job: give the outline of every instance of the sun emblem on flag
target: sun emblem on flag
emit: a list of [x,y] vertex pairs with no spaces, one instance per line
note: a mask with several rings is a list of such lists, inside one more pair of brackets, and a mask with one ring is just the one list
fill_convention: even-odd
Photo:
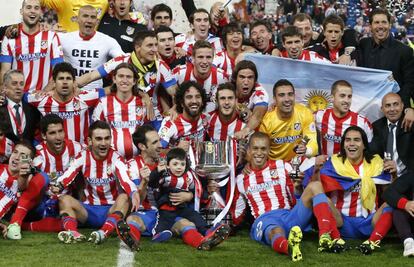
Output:
[[303,99],[307,102],[307,106],[314,112],[318,111],[319,110],[323,110],[331,106],[331,96],[327,91],[321,90],[310,90]]

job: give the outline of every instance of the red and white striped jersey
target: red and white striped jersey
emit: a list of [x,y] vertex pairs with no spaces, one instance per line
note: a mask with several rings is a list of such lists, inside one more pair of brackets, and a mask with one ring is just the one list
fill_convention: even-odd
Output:
[[232,58],[229,56],[227,51],[221,51],[223,52],[216,53],[216,54],[213,61],[213,65],[214,65],[218,68],[223,70],[230,78],[235,67],[235,58]]
[[23,31],[21,25],[19,28],[19,35],[17,38],[9,39],[7,37],[3,38],[0,62],[3,62],[12,64],[12,69],[17,69],[23,72],[25,79],[25,83],[24,92],[30,91],[29,92],[42,90],[48,83],[52,75],[52,67],[58,63],[63,62],[63,53],[61,48],[59,39],[56,33],[51,31],[39,31],[33,34],[28,34]]
[[0,139],[0,164],[2,163],[6,163],[10,157],[14,148],[14,144],[11,140],[4,136],[4,137]]
[[[188,37],[186,33],[178,34],[175,38],[176,47],[180,47],[181,48],[185,51],[187,52],[187,58],[190,59],[192,55],[193,44],[194,45],[196,41],[194,35],[192,35]],[[209,34],[206,40],[207,41],[211,44],[214,49],[215,53],[217,53],[225,50],[221,40],[222,39],[211,34]]]
[[106,121],[110,124],[112,132],[112,140],[113,148],[120,154],[127,159],[130,159],[139,152],[133,143],[132,136],[137,126],[140,126],[144,124],[146,115],[146,110],[139,96],[133,96],[125,102],[123,102],[115,95],[109,95],[106,97],[102,98],[94,110],[92,118],[93,121],[101,120]]
[[205,79],[201,79],[197,78],[194,74],[194,66],[190,62],[185,65],[178,66],[172,71],[179,85],[185,81],[194,81],[201,85],[205,90],[207,97],[207,104],[206,111],[209,112],[215,110],[215,101],[217,89],[218,85],[229,81],[227,74],[224,73],[224,71],[213,66],[212,65],[211,72],[209,77]]
[[[153,165],[149,165],[145,163],[143,157],[139,155],[128,161],[128,165],[129,173],[131,180],[138,186],[141,182],[141,178],[139,170],[145,166],[148,166],[151,171],[152,171],[156,168],[158,164],[157,163]],[[147,192],[145,200],[141,200],[140,209],[143,210],[157,209],[157,204],[154,198],[153,189],[148,187],[147,188]]]
[[[323,63],[328,64],[332,64],[332,62],[315,52],[304,49],[302,53],[297,60],[302,60],[306,61]],[[289,58],[288,52],[285,50],[283,51],[282,51],[280,55],[285,58]]]
[[[155,63],[156,64],[155,71],[149,71],[144,75],[145,85],[145,91],[148,93],[152,100],[154,108],[155,116],[157,120],[161,120],[162,116],[160,110],[162,110],[160,100],[160,96],[158,92],[158,84],[160,84],[166,89],[174,85],[176,85],[176,81],[168,65],[164,61],[160,60],[156,60]],[[125,55],[114,58],[104,64],[98,68],[98,72],[100,73],[101,77],[105,77],[115,69],[119,64],[124,63],[132,63],[131,58],[131,54],[125,54]]]
[[83,149],[86,149],[86,146],[83,146],[79,143],[71,140],[65,139],[64,143],[64,148],[62,152],[58,155],[54,154],[48,147],[46,141],[36,146],[36,156],[33,161],[33,165],[38,168],[42,171],[48,174],[52,181],[59,177],[67,170],[77,154]]
[[32,94],[25,95],[27,102],[36,107],[43,116],[50,113],[56,114],[64,120],[64,130],[66,134],[66,138],[72,140],[82,143],[86,143],[86,139],[88,134],[89,123],[90,117],[89,112],[90,108],[95,107],[98,103],[101,97],[105,96],[105,93],[103,89],[99,89],[99,90],[83,91],[77,96],[66,102],[60,102],[56,100],[51,96],[38,97],[36,94]]
[[[342,215],[353,217],[366,217],[370,214],[375,212],[377,208],[377,202],[375,202],[375,206],[373,210],[368,210],[363,207],[362,202],[361,193],[360,195],[361,189],[361,181],[346,191],[335,191],[328,193],[328,196],[339,211]],[[363,174],[363,164],[360,164],[357,171],[362,177]]]
[[18,185],[17,178],[11,175],[8,170],[8,165],[2,164],[0,164],[0,220],[18,200]]
[[201,114],[200,118],[195,121],[190,121],[186,120],[182,114],[179,114],[173,122],[168,116],[162,122],[160,129],[158,133],[160,137],[162,146],[165,148],[168,147],[172,147],[177,146],[180,140],[190,141],[194,147],[197,142],[203,142],[205,139],[208,127],[207,115]]
[[127,166],[122,157],[114,150],[110,149],[105,160],[96,160],[90,150],[84,150],[75,157],[75,159],[68,169],[58,178],[57,182],[62,184],[64,188],[67,188],[75,179],[79,172],[81,173],[85,182],[85,187],[84,191],[86,199],[84,203],[92,205],[113,205],[119,194],[118,184],[122,187],[125,192],[130,196],[137,188],[130,178],[127,170]]
[[269,104],[269,96],[265,89],[258,83],[256,83],[254,88],[249,98],[247,99],[242,99],[238,98],[238,103],[244,104],[248,109],[252,110],[257,106],[266,106],[266,108]]
[[190,190],[194,190],[195,186],[195,179],[197,179],[195,175],[192,171],[187,171],[187,172],[182,175],[182,176],[178,177],[174,175],[171,175],[164,177],[162,183],[159,185],[165,188],[173,188],[185,190],[190,191]]
[[218,111],[214,111],[209,118],[208,123],[208,135],[212,141],[218,140],[225,141],[230,136],[234,136],[234,133],[239,131],[244,128],[245,124],[243,121],[238,118],[238,116],[235,116],[233,120],[229,122],[223,122],[220,118],[219,113]]
[[289,176],[289,169],[291,169],[290,165],[281,160],[273,161],[275,160],[269,160],[263,169],[259,170],[253,170],[249,175],[245,174],[241,174],[237,176],[237,186],[241,194],[245,196],[252,211],[252,215],[256,218],[265,213],[273,210],[282,209],[292,209],[296,202],[294,194],[293,182],[291,180]]
[[350,111],[348,113],[345,117],[341,118],[336,117],[334,113],[332,108],[318,111],[315,114],[315,120],[317,129],[320,131],[321,138],[322,154],[327,155],[332,155],[340,152],[340,148],[341,138],[344,132],[348,127],[353,126],[359,126],[366,132],[369,142],[371,141],[373,134],[372,126],[371,125],[367,118],[354,112]]

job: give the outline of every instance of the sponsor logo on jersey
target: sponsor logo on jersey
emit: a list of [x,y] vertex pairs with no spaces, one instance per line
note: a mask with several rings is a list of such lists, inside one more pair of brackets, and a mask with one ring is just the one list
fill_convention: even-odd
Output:
[[92,186],[100,186],[109,185],[110,183],[115,181],[116,179],[115,177],[111,176],[112,177],[105,178],[87,177],[86,179],[88,183]]
[[341,141],[341,136],[338,136],[326,134],[324,136],[324,140],[325,138],[328,142],[329,141],[336,143],[340,143]]
[[296,135],[294,136],[289,136],[274,138],[273,140],[276,144],[293,143],[298,139],[301,138],[301,135]]
[[0,191],[4,193],[5,197],[6,195],[7,197],[15,202],[17,202],[18,198],[17,197],[16,192],[13,191],[12,188],[8,188],[3,182],[0,182]]
[[275,179],[275,180],[268,181],[260,184],[249,186],[246,191],[246,194],[250,194],[257,193],[262,191],[266,191],[267,189],[272,188],[272,187],[280,184],[279,179]]
[[36,53],[24,54],[22,54],[17,57],[17,61],[21,61],[23,62],[28,61],[32,61],[39,60],[39,59],[47,57],[47,53],[43,53],[37,52]]

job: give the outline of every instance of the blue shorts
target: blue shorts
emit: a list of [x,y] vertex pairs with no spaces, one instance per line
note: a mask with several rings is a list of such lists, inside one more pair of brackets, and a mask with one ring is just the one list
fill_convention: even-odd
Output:
[[342,237],[346,239],[364,239],[368,238],[371,234],[373,230],[372,221],[374,214],[375,213],[371,213],[367,218],[361,217],[354,217],[346,216],[342,215],[343,221],[343,226],[339,229],[341,236]]
[[158,211],[156,210],[140,210],[142,211],[137,211],[130,214],[133,215],[137,216],[141,218],[145,226],[145,231],[141,233],[144,236],[152,236],[152,231],[156,224],[157,220]]
[[258,217],[254,222],[251,229],[250,233],[250,237],[255,240],[261,243],[271,245],[271,240],[269,240],[268,235],[271,230],[277,227],[282,228],[286,235],[292,227],[297,225],[302,229],[307,228],[312,217],[312,209],[306,208],[300,198],[297,203],[292,210],[282,209],[270,211]]
[[109,211],[112,206],[113,205],[91,205],[83,203],[80,204],[86,209],[88,216],[86,222],[81,225],[83,226],[95,228],[100,228],[105,222],[107,218],[108,214]]

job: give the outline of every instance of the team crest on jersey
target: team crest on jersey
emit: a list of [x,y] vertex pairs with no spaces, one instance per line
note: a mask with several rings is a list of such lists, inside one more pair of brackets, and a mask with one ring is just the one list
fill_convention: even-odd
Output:
[[128,35],[132,35],[134,33],[135,29],[132,27],[128,26],[126,30],[126,32]]
[[168,132],[168,128],[164,127],[160,130],[159,134],[160,138],[164,138],[167,137]]
[[277,170],[270,170],[270,174],[272,179],[276,179],[278,177],[277,172]]
[[47,49],[48,45],[48,41],[46,40],[42,40],[41,43],[41,49]]
[[137,117],[138,115],[142,115],[143,113],[143,108],[141,107],[137,107],[136,109],[136,113]]
[[79,110],[80,108],[80,102],[78,100],[74,99],[73,102],[74,111],[75,110]]
[[294,130],[299,131],[301,130],[301,123],[299,122],[295,123],[294,124]]

